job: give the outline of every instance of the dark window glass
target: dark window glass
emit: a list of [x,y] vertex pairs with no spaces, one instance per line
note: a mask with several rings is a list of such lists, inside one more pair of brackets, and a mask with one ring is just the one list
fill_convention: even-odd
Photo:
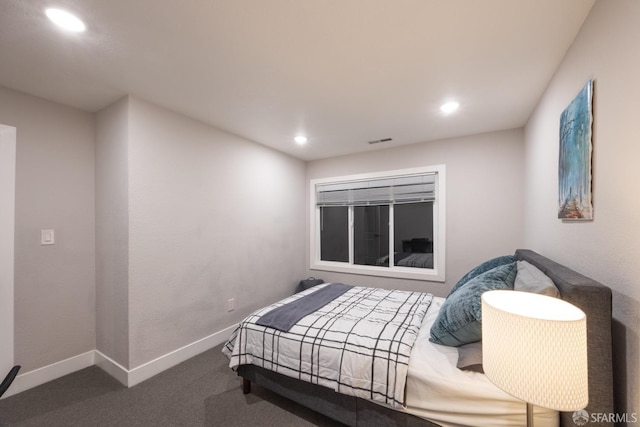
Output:
[[389,242],[389,205],[382,205],[380,206],[354,206],[354,264],[367,265],[388,266]]
[[344,206],[336,207],[320,207],[320,232],[321,260],[328,261],[349,262],[348,217],[348,207]]
[[423,202],[421,203],[411,203],[394,205],[394,265],[398,266],[420,268],[433,268],[433,202]]

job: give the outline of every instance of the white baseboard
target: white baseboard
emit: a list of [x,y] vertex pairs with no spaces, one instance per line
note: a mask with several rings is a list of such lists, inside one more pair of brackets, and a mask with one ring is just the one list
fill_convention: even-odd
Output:
[[99,351],[95,349],[95,365],[97,366],[124,385],[128,387],[128,375],[129,371],[124,367]]
[[157,374],[189,359],[201,353],[226,341],[237,326],[235,324],[220,331],[173,351],[169,353],[130,370],[128,373],[128,386],[131,387]]
[[129,370],[96,349],[70,358],[17,376],[10,388],[1,398],[5,398],[93,365],[98,366],[125,386],[130,387],[140,383],[158,374],[201,353],[226,341],[237,325],[234,324],[224,329],[190,344]]
[[37,386],[69,374],[94,365],[94,351],[90,351],[79,355],[18,375],[8,390],[2,397],[3,399]]
[[95,364],[127,387],[131,387],[197,355],[226,341],[229,337],[237,325],[234,324],[220,331],[173,351],[130,370],[117,363],[107,356],[96,350],[96,359]]

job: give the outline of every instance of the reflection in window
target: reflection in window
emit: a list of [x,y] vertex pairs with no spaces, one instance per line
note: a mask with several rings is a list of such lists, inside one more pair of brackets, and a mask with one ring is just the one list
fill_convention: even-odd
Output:
[[354,264],[363,265],[381,265],[381,260],[388,258],[389,250],[389,205],[381,205],[379,206],[354,206]]
[[394,265],[403,267],[424,268],[433,268],[433,202],[424,202],[422,203],[415,203],[399,204],[394,206]]
[[349,262],[348,214],[348,207],[344,206],[339,206],[335,207],[322,207],[320,210],[320,234],[321,260],[328,261]]

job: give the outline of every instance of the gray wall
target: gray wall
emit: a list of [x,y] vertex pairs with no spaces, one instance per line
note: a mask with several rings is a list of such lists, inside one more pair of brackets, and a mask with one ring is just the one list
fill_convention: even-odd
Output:
[[[107,335],[115,331],[118,340],[123,339],[120,330],[128,326],[128,343],[117,342],[115,349],[129,348],[126,368],[134,368],[236,323],[257,308],[290,294],[304,271],[304,219],[300,213],[304,208],[304,162],[246,140],[212,128],[199,122],[138,99],[129,98],[99,114],[106,122],[112,114],[127,114],[127,119],[119,117],[117,127],[108,129],[104,142],[115,144],[110,150],[117,157],[105,161],[114,173],[121,167],[126,167],[128,179],[107,180],[110,193],[115,202],[118,229],[127,228],[129,233],[115,244],[128,243],[128,260],[108,258],[99,260],[104,269],[102,275],[109,269],[109,262],[128,271],[128,299],[107,296],[104,311],[114,304],[117,311],[128,310],[128,325],[121,324],[114,328],[100,322],[113,320],[114,314],[99,317],[99,346],[113,346]],[[235,297],[236,310],[227,312],[227,300]],[[128,184],[126,207],[120,189]],[[120,289],[120,278],[111,278],[115,285]],[[126,132],[127,151],[122,141]],[[127,132],[120,128],[126,122]],[[105,288],[110,283],[105,276]],[[99,148],[104,141],[99,137]],[[122,254],[114,248],[113,254]],[[108,196],[100,194],[98,200]]]
[[15,177],[16,155],[16,128],[0,124],[0,343],[0,372],[8,372],[14,365],[14,250],[15,218]]
[[124,98],[97,113],[96,130],[96,293],[96,348],[101,352],[124,367],[129,369],[129,148],[129,98]]
[[311,179],[442,164],[446,164],[447,225],[446,282],[431,282],[353,275],[308,269],[309,221],[308,207],[305,211],[307,231],[307,275],[322,278],[326,281],[341,281],[351,284],[425,291],[445,297],[449,290],[466,271],[489,257],[510,253],[522,245],[523,213],[524,195],[523,191],[524,137],[522,130],[508,130],[460,138],[430,142],[335,158],[308,162],[306,188],[308,193]]
[[[640,344],[639,340],[640,262],[640,200],[638,196],[640,145],[639,109],[640,89],[640,57],[637,53],[640,36],[640,2],[630,0],[596,1],[575,41],[555,75],[526,128],[525,245],[611,286],[614,292],[614,365],[616,376],[616,397],[620,412],[638,413],[640,409]],[[595,79],[594,101],[593,178],[594,220],[586,223],[564,223],[557,219],[558,178],[558,131],[560,114],[590,77]]]
[[[95,115],[84,112],[0,87],[0,121],[17,129],[15,256],[15,361],[27,372],[97,348],[128,370],[232,325],[257,308],[290,294],[304,271],[304,189],[305,163],[299,160],[136,99],[125,98]],[[40,229],[56,229],[56,246],[40,246]],[[236,311],[227,312],[227,298],[236,298]]]
[[[94,115],[0,87],[0,122],[17,128],[15,239],[15,363],[22,365],[25,372],[95,349],[95,274],[94,149]],[[56,229],[56,245],[40,246],[40,229]]]

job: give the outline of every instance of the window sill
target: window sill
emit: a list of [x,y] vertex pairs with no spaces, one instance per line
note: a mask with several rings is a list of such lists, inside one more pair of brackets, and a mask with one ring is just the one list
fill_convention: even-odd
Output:
[[444,282],[445,278],[444,273],[438,274],[437,269],[424,269],[401,267],[381,267],[361,265],[355,265],[336,262],[328,262],[324,261],[320,262],[311,263],[310,268],[312,270],[328,271],[353,274],[393,278],[415,280],[438,282]]

